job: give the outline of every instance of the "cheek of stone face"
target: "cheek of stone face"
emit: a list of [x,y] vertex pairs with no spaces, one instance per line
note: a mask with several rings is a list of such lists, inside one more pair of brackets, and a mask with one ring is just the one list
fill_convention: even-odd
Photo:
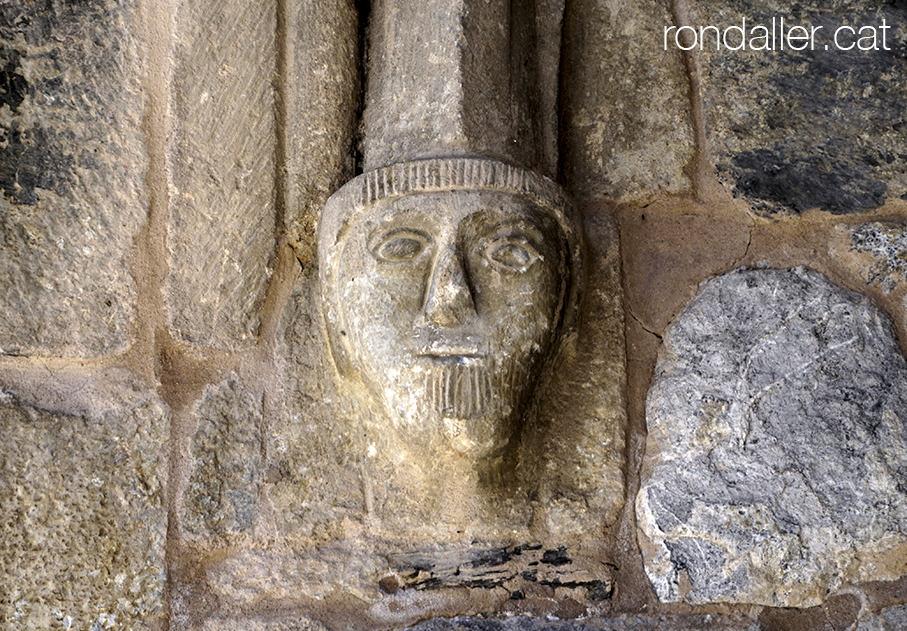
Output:
[[399,265],[378,263],[364,244],[359,242],[345,251],[341,299],[349,336],[348,344],[351,355],[358,358],[361,367],[374,380],[383,381],[404,369],[411,363],[414,349],[413,324],[422,307],[424,278],[427,273],[427,261]]
[[561,308],[562,294],[562,281],[560,277],[561,256],[556,244],[545,244],[532,254],[536,259],[524,270],[511,270],[499,265],[489,264],[487,253],[479,251],[470,259],[470,272],[476,292],[477,309],[488,333],[488,337],[496,353],[503,357],[529,361],[533,356],[544,355],[553,340]]

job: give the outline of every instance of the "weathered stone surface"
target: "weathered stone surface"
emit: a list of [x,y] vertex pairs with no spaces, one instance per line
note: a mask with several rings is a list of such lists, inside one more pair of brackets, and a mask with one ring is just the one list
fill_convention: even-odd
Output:
[[259,509],[259,498],[262,470],[262,428],[263,394],[244,388],[234,376],[217,386],[209,386],[196,406],[194,416],[198,425],[190,447],[193,466],[185,496],[185,510],[182,521],[185,532],[191,536],[207,536],[244,533],[252,528]]
[[557,58],[551,48],[551,40],[557,41],[561,4],[553,1],[512,3],[480,0],[425,0],[415,3],[393,0],[380,0],[372,4],[369,17],[368,68],[362,144],[365,171],[418,158],[465,155],[499,159],[555,178],[557,165],[556,121],[552,113],[556,94]]
[[300,619],[289,621],[273,621],[217,619],[206,622],[200,631],[328,631],[327,627],[315,621]]
[[639,535],[647,572],[661,600],[696,603],[720,601],[803,607],[817,604],[844,582],[892,579],[907,573],[907,489],[904,484],[907,467],[904,426],[907,407],[907,366],[894,339],[889,321],[864,297],[839,289],[814,271],[798,270],[738,270],[703,283],[699,295],[679,314],[666,333],[647,403],[648,442],[637,508]]
[[286,107],[286,144],[287,198],[286,227],[293,243],[302,246],[298,251],[301,258],[314,260],[314,232],[318,214],[329,196],[353,175],[354,165],[353,140],[357,124],[356,115],[359,106],[359,29],[358,16],[351,0],[303,0],[288,4],[288,55]]
[[170,272],[167,287],[169,317],[174,336],[191,344],[231,349],[250,343],[258,332],[258,311],[271,271],[269,264],[274,252],[277,192],[276,187],[277,130],[274,79],[277,72],[277,1],[256,2],[208,0],[200,2],[181,1],[176,8],[172,108],[173,142],[169,152],[172,171],[171,211],[168,238]]
[[106,0],[78,2],[24,0],[0,4],[0,297],[0,354],[99,356],[123,351],[130,342],[136,290],[128,267],[132,241],[148,212],[144,183],[146,159],[141,123],[144,105],[140,90],[143,56],[138,44],[135,2]]
[[[808,1],[795,4],[774,0],[754,4],[745,0],[724,0],[691,6],[693,25],[737,26],[745,15],[748,29],[760,24],[772,25],[772,17],[784,17],[786,24],[823,28],[816,33],[815,50],[756,50],[716,52],[713,36],[700,54],[705,120],[710,148],[720,176],[735,195],[746,198],[761,214],[800,213],[815,207],[835,213],[861,212],[881,206],[887,199],[902,198],[907,192],[907,171],[904,167],[907,118],[903,104],[907,98],[907,58],[904,54],[907,32],[897,26],[907,20],[907,8],[902,3],[860,0]],[[875,27],[880,48],[882,18],[889,26],[887,33],[888,50],[838,50],[834,43],[835,30],[842,25]],[[848,46],[856,42],[854,36],[841,37],[841,44]]]
[[[3,587],[0,591],[0,625],[4,629],[103,629],[132,630],[156,628],[164,612],[164,543],[166,516],[161,494],[162,448],[168,432],[167,413],[151,392],[127,388],[107,399],[92,399],[96,411],[77,417],[60,412],[47,412],[0,389],[0,432],[4,438],[0,454],[0,569]],[[94,397],[110,392],[94,389],[90,378],[82,377],[81,390],[94,392]]]
[[[241,377],[208,391],[198,409],[216,410],[217,414],[197,414],[207,447],[205,458],[237,474],[198,472],[199,489],[216,488],[205,479],[256,479],[255,483],[230,484],[237,489],[260,489],[252,529],[230,531],[229,548],[213,537],[217,515],[233,511],[232,504],[192,500],[194,480],[186,491],[187,506],[202,516],[192,540],[212,553],[205,571],[206,586],[224,602],[248,605],[297,597],[322,598],[341,591],[369,603],[376,625],[410,621],[425,613],[443,615],[439,604],[471,602],[476,611],[489,611],[521,589],[569,589],[571,596],[597,603],[610,597],[613,576],[601,559],[600,532],[616,520],[623,505],[624,358],[616,229],[606,217],[598,217],[586,225],[593,254],[588,276],[597,288],[584,301],[583,325],[555,364],[537,416],[529,413],[518,450],[517,480],[479,482],[451,478],[436,460],[413,458],[385,431],[380,409],[359,409],[355,400],[339,390],[320,324],[319,287],[312,267],[305,267],[284,318],[262,414],[264,435],[246,433],[257,421],[257,399],[246,393]],[[250,472],[261,462],[265,472]]]
[[907,286],[907,227],[904,223],[884,222],[873,222],[855,226],[836,226],[836,235],[843,236],[842,243],[831,243],[830,253],[843,263],[852,262],[867,284],[878,286],[886,294]]
[[856,627],[856,631],[899,631],[907,628],[907,605],[899,605],[885,608],[878,612],[867,616],[861,619]]
[[629,615],[610,618],[593,618],[581,620],[559,620],[532,618],[523,616],[501,619],[492,619],[469,617],[430,620],[409,628],[405,631],[647,631],[653,629],[664,631],[758,631],[759,627],[754,621],[741,617],[713,615],[665,616],[636,616]]
[[621,201],[645,200],[659,194],[672,193],[688,189],[691,185],[683,170],[693,157],[694,141],[689,102],[689,87],[683,60],[678,51],[662,51],[662,29],[673,22],[665,3],[654,0],[581,0],[569,3],[565,22],[563,75],[561,81],[564,118],[561,127],[565,177],[569,191],[581,199],[606,198]]

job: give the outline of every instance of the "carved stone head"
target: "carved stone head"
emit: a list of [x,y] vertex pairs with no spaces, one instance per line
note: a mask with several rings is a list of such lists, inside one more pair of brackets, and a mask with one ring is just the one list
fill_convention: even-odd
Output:
[[450,449],[472,458],[498,455],[513,437],[523,410],[560,335],[572,323],[580,252],[578,234],[568,202],[555,183],[535,174],[499,162],[474,159],[440,159],[398,164],[363,174],[345,185],[327,203],[319,227],[319,258],[325,320],[334,359],[342,375],[360,380],[372,398],[381,404],[391,428],[401,433],[404,444]]

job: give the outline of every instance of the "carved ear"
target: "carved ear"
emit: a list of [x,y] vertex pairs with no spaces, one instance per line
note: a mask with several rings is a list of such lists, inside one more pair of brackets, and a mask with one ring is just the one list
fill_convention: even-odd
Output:
[[322,332],[326,341],[331,359],[338,374],[342,377],[349,377],[353,369],[348,346],[346,340],[346,333],[338,305],[336,293],[336,277],[332,270],[335,257],[329,252],[319,252],[319,278],[321,301],[320,319]]

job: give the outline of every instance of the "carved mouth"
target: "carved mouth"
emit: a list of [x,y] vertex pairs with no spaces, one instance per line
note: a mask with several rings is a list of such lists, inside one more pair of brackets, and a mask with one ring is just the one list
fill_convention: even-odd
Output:
[[427,351],[417,353],[417,356],[438,361],[462,361],[483,359],[484,355],[471,350],[459,349],[432,349]]

